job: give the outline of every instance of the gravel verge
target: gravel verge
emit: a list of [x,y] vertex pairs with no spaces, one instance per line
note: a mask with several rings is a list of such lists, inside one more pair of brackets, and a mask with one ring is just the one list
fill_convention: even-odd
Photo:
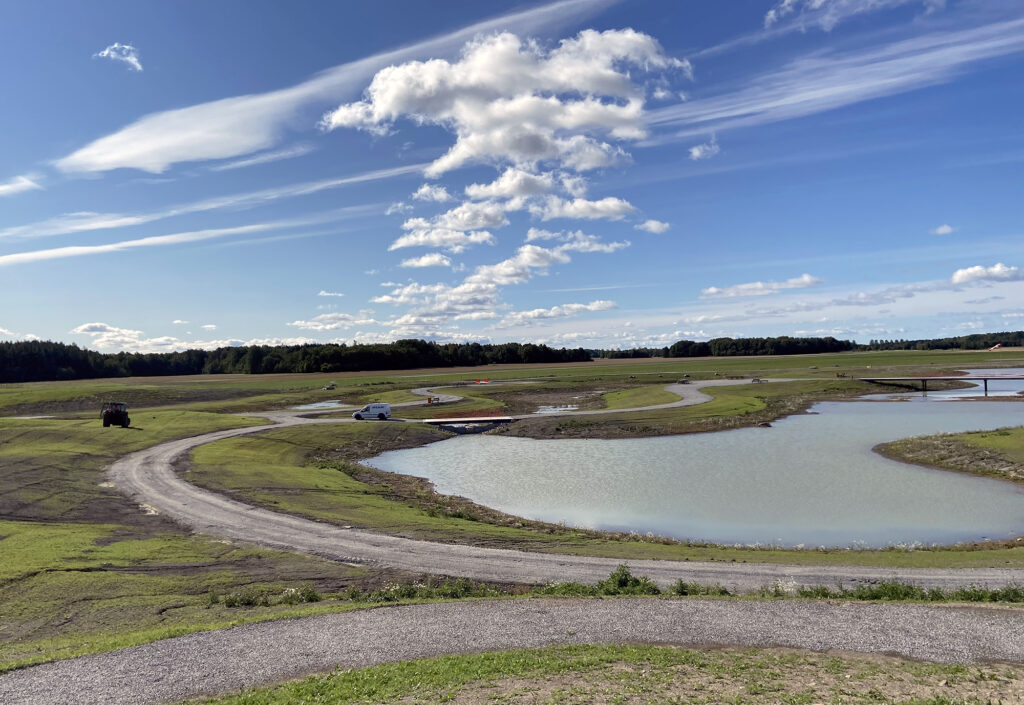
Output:
[[146,704],[167,703],[278,682],[339,667],[352,668],[442,655],[566,644],[603,643],[648,643],[690,646],[782,646],[820,651],[837,650],[887,654],[945,663],[1024,662],[1024,612],[1008,609],[953,608],[907,604],[836,603],[793,601],[744,601],[617,598],[601,600],[531,599],[386,607],[293,620],[269,622],[175,638],[109,653],[41,665],[0,676],[0,701],[8,705]]

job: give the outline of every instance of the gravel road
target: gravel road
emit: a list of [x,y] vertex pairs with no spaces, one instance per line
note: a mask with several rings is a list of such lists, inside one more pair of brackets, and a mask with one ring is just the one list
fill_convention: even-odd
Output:
[[389,607],[292,620],[268,622],[165,640],[123,650],[38,666],[0,676],[0,702],[10,705],[106,705],[166,703],[282,681],[339,667],[359,667],[447,654],[583,643],[651,643],[693,646],[783,646],[824,651],[832,649],[887,654],[947,663],[1024,662],[1024,611],[1005,609],[980,609],[909,605],[808,602],[746,602],[699,599],[671,600],[630,598],[597,600],[537,599]]

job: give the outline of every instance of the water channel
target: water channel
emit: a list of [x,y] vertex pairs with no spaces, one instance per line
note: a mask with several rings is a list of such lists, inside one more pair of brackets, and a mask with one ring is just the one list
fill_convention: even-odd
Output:
[[[887,460],[871,451],[876,444],[911,436],[1024,425],[1024,403],[992,401],[950,401],[966,395],[962,392],[897,395],[907,401],[820,402],[807,414],[779,420],[770,427],[664,437],[606,440],[541,440],[483,435],[463,436],[412,449],[389,452],[363,462],[383,470],[428,478],[441,493],[465,496],[478,503],[525,517],[596,529],[648,533],[688,540],[730,544],[878,547],[905,544],[939,544],[1024,536],[1024,487],[997,480],[923,468]],[[990,382],[990,391],[1013,394],[1024,388],[1022,381]]]

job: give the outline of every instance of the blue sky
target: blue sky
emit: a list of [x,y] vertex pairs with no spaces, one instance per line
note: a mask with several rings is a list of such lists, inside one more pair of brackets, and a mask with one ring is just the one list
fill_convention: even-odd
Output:
[[158,351],[248,343],[375,342],[411,337],[445,341],[517,341],[601,348],[668,345],[681,338],[764,335],[829,335],[856,340],[935,337],[1020,328],[1024,319],[1024,123],[1024,6],[1015,0],[567,0],[545,4],[494,1],[430,3],[381,0],[375,3],[183,2],[6,3],[0,9],[3,118],[0,145],[0,340],[50,339],[106,351]]

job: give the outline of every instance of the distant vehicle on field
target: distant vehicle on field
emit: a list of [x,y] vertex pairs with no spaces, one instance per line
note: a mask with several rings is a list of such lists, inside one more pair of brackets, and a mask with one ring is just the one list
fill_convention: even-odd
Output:
[[113,425],[118,425],[125,428],[129,427],[130,421],[127,410],[127,404],[119,402],[108,402],[104,404],[101,412],[101,416],[104,428]]
[[376,418],[380,420],[386,420],[390,418],[391,414],[391,408],[389,403],[369,403],[361,409],[353,413],[353,418],[359,420]]
[[328,384],[322,388],[323,390],[328,391],[336,389],[336,385],[333,382]]

